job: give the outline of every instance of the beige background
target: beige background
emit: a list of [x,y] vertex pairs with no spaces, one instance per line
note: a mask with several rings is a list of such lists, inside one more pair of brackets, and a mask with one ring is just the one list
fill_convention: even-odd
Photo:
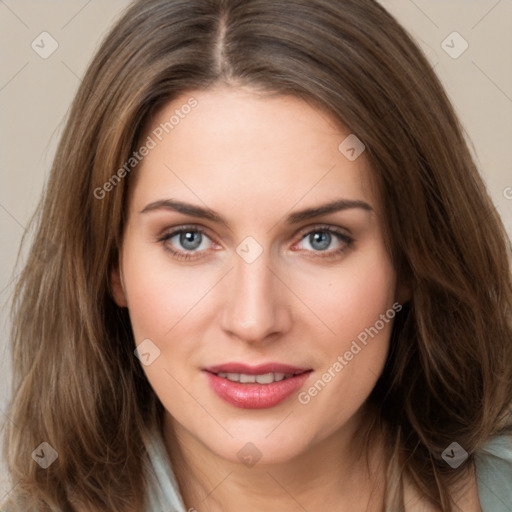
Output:
[[[0,302],[2,306],[0,321],[0,422],[9,421],[3,412],[9,390],[9,366],[7,305],[12,292],[13,270],[21,237],[35,206],[48,173],[66,113],[88,62],[103,36],[129,2],[121,0],[0,0],[0,145]],[[508,231],[512,235],[512,60],[509,53],[512,48],[512,0],[381,0],[383,4],[397,17],[422,47],[445,85],[474,147],[474,155]],[[58,42],[58,49],[46,59],[41,58],[31,47],[33,40],[40,41],[39,35],[46,31]],[[440,45],[455,30],[470,46],[456,59],[449,56]],[[0,503],[11,487],[7,480],[0,460]],[[450,52],[458,52],[464,43],[458,36],[450,36],[445,44],[451,46]]]

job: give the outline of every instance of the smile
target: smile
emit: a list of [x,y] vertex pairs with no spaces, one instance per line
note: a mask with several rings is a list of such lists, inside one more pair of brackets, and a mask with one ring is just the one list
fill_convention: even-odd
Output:
[[273,407],[283,402],[302,387],[313,370],[273,363],[252,367],[242,364],[231,363],[203,369],[210,387],[219,398],[231,405],[239,408],[254,409],[261,409]]
[[227,373],[221,372],[217,374],[217,375],[233,382],[248,383],[270,384],[274,382],[278,382],[293,376],[293,374],[275,373],[269,373],[256,375],[252,375],[240,373]]

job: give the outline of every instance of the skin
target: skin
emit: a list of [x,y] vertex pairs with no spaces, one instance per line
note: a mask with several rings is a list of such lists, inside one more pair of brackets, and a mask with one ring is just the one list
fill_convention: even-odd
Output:
[[[385,247],[378,202],[372,191],[370,170],[364,154],[350,162],[337,148],[349,133],[327,114],[298,99],[286,96],[264,96],[251,89],[219,87],[185,94],[166,105],[150,122],[142,141],[193,95],[199,103],[143,160],[131,177],[126,228],[118,268],[113,271],[114,297],[119,306],[128,307],[137,345],[148,337],[161,352],[151,365],[143,367],[149,381],[166,410],[164,440],[175,470],[186,507],[201,511],[319,510],[383,511],[385,452],[377,434],[373,440],[368,467],[361,455],[361,436],[368,419],[366,400],[383,369],[389,345],[392,320],[305,406],[294,395],[275,407],[257,410],[241,409],[224,402],[210,388],[202,367],[229,362],[252,364],[279,362],[313,370],[301,391],[306,390],[326,372],[365,328],[370,327],[396,302],[404,302],[406,290],[397,290],[396,274]],[[340,199],[364,201],[371,209],[351,208],[288,225],[284,219],[291,213]],[[163,208],[146,210],[151,203],[172,198],[216,211],[228,225]],[[205,230],[199,249],[187,251],[177,235],[162,241],[162,237],[183,226]],[[333,234],[327,250],[322,252],[308,234],[324,233],[327,225],[354,239],[350,245]],[[264,251],[250,264],[235,250],[250,235]],[[253,467],[244,466],[237,454],[248,442],[256,446],[262,458]],[[187,261],[175,258],[169,248],[195,256]]]

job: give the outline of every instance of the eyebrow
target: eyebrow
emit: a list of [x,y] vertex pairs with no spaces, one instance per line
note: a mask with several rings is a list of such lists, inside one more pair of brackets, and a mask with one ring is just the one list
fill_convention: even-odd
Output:
[[[172,199],[165,199],[152,202],[145,206],[139,213],[142,214],[160,210],[169,210],[192,216],[199,218],[205,219],[228,226],[227,221],[220,215],[211,209]],[[340,199],[325,204],[295,212],[288,215],[284,221],[288,224],[295,224],[305,220],[340,211],[352,209],[360,209],[370,212],[374,209],[367,203],[360,200]]]

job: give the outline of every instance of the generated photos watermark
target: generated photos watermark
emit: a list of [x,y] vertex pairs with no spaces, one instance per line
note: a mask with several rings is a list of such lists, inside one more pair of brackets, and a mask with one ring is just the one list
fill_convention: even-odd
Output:
[[154,129],[137,151],[134,151],[124,164],[100,187],[95,188],[93,192],[95,198],[100,200],[104,198],[108,192],[112,191],[122,179],[124,179],[143,159],[153,149],[162,141],[165,135],[170,133],[193,109],[197,107],[198,101],[192,96],[188,101],[175,110],[173,115],[171,115],[168,121],[162,123]]
[[371,326],[365,329],[358,334],[357,339],[352,340],[350,347],[343,355],[339,355],[334,363],[305,391],[300,392],[298,395],[298,402],[305,405],[311,402],[312,398],[316,397],[350,362],[356,355],[360,353],[369,342],[369,338],[373,339],[396,315],[402,309],[402,305],[396,302],[385,313],[380,315],[379,319]]

